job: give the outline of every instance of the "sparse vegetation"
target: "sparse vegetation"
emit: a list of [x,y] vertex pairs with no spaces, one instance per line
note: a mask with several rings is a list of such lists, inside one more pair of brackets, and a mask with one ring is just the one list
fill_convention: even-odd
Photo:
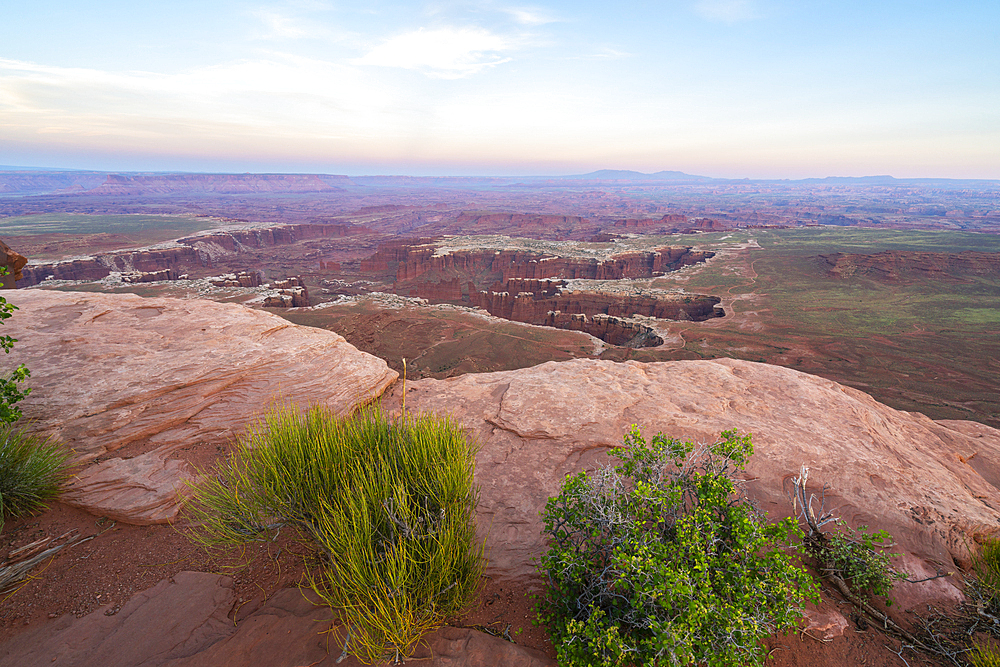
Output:
[[71,452],[55,441],[6,424],[0,424],[0,531],[3,527],[5,517],[17,517],[43,507],[45,502],[55,497],[68,476],[65,468]]
[[[804,543],[809,554],[815,558],[818,571],[833,582],[854,603],[882,622],[884,615],[868,606],[868,600],[873,596],[882,596],[887,607],[892,604],[890,595],[895,583],[906,579],[908,575],[893,568],[891,559],[899,555],[887,551],[894,545],[891,535],[884,531],[870,531],[867,525],[853,529],[840,518],[825,510],[822,497],[818,501],[820,505],[818,512],[813,506],[817,500],[814,495],[807,495],[808,469],[803,466],[799,476],[794,479],[793,508],[804,529]],[[824,530],[824,526],[834,525],[834,530]]]
[[975,585],[978,589],[980,596],[994,612],[1000,612],[1000,539],[988,539],[978,552],[972,551],[972,566],[975,577]]
[[[21,384],[30,376],[30,372],[24,364],[20,364],[17,368],[0,375],[0,424],[10,424],[20,419],[22,415],[20,408],[14,405],[27,397],[31,390],[30,388],[21,388]],[[0,323],[13,316],[13,311],[19,309],[4,298],[0,296]],[[0,348],[8,354],[17,340],[9,335],[2,335],[0,339]],[[9,268],[0,266],[0,276],[5,276],[9,274]]]
[[290,409],[273,412],[241,442],[233,456],[218,469],[217,475],[198,488],[189,509],[202,527],[193,536],[206,545],[231,545],[268,537],[283,526],[295,527],[310,541],[324,565],[307,573],[307,582],[323,601],[340,612],[349,632],[344,649],[367,663],[410,655],[420,637],[466,606],[476,593],[483,568],[482,546],[475,537],[474,511],[479,494],[473,482],[474,449],[456,423],[429,417],[406,417],[392,422],[373,407],[342,419],[317,407],[302,417]]
[[980,643],[974,644],[967,655],[968,661],[972,667],[1000,667],[1000,651],[994,643]]
[[635,426],[624,438],[624,448],[614,453],[620,464],[567,478],[559,495],[549,500],[543,512],[544,531],[551,541],[549,551],[541,558],[540,568],[547,581],[548,597],[540,600],[538,617],[549,627],[561,666],[613,666],[704,664],[719,666],[761,664],[764,657],[762,638],[795,626],[805,601],[819,599],[815,582],[797,563],[801,533],[792,519],[769,525],[745,498],[734,477],[753,452],[750,436],[726,430],[714,444],[699,447],[657,434],[648,445]]

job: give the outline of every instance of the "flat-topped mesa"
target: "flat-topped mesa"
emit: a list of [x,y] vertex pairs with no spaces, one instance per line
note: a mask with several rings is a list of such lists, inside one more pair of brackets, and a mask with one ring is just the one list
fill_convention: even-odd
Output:
[[211,277],[207,279],[210,284],[216,287],[236,287],[251,288],[261,286],[263,282],[262,274],[258,271],[240,271],[240,272],[224,274],[216,277]]
[[872,254],[837,253],[818,256],[825,264],[831,277],[844,278],[859,276],[894,282],[910,277],[940,280],[962,280],[972,276],[1000,276],[1000,253],[969,251],[952,253],[889,250]]
[[276,280],[264,286],[273,289],[278,293],[265,297],[264,307],[308,307],[310,303],[307,287],[301,277],[295,276],[282,280]]
[[103,279],[113,271],[129,274],[139,273],[143,274],[167,271],[181,272],[183,267],[202,267],[211,265],[210,258],[203,256],[194,248],[184,246],[164,249],[137,251],[123,251],[97,255],[91,258],[87,258],[40,264],[29,264],[22,269],[23,279],[17,280],[17,286],[22,288],[39,284],[47,279],[62,280],[94,281]]
[[352,185],[347,176],[323,176],[311,174],[142,174],[138,175],[108,174],[102,184],[84,192],[89,195],[165,195],[178,194],[185,195],[207,193],[215,194],[336,192],[342,189],[338,185]]
[[584,332],[613,345],[632,348],[655,347],[664,344],[663,340],[651,326],[609,315],[597,314],[590,317],[585,314],[572,314],[559,311],[550,311],[544,325],[562,329]]

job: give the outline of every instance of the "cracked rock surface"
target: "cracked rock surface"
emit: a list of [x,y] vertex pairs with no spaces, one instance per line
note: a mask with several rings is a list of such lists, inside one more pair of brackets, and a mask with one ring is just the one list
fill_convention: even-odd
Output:
[[[722,430],[735,428],[752,434],[756,451],[745,471],[750,495],[772,519],[790,515],[791,481],[805,464],[810,470],[809,489],[819,494],[826,483],[826,506],[854,526],[864,524],[891,532],[902,555],[899,565],[920,578],[955,569],[955,562],[967,562],[967,545],[983,535],[1000,532],[1000,431],[974,422],[933,421],[923,415],[894,410],[859,391],[822,378],[781,367],[731,359],[645,363],[577,359],[511,371],[407,382],[406,410],[452,415],[480,441],[476,475],[481,488],[480,525],[486,539],[491,575],[537,586],[531,559],[544,551],[539,514],[547,498],[557,493],[565,476],[610,462],[606,452],[619,445],[631,424],[639,425],[647,439],[658,432],[696,442],[712,442]],[[915,584],[899,583],[894,594],[904,610],[926,600],[957,600],[959,591],[949,578]],[[390,410],[399,408],[402,389],[398,383],[384,399]]]

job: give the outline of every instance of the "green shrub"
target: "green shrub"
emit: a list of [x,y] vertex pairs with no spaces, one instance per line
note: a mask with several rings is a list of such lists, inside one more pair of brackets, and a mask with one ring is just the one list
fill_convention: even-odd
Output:
[[309,583],[323,601],[341,612],[351,634],[344,649],[367,663],[411,654],[419,638],[467,605],[476,593],[483,568],[482,545],[475,540],[474,513],[479,494],[473,482],[474,449],[458,426],[447,420],[417,416],[389,422],[377,409],[366,409],[349,418],[340,418],[315,408],[302,417],[289,410],[273,412],[241,442],[233,456],[218,469],[218,475],[198,488],[190,507],[201,525],[195,537],[206,544],[235,544],[266,537],[269,531],[290,524],[307,536],[324,562],[323,569],[308,573]]
[[549,499],[542,515],[550,547],[539,563],[547,582],[548,596],[539,602],[539,617],[549,628],[561,666],[679,665],[704,663],[712,666],[760,664],[764,656],[762,638],[797,624],[804,601],[819,598],[816,583],[797,563],[800,532],[791,518],[768,526],[740,492],[733,478],[753,452],[750,437],[726,430],[715,444],[699,447],[657,434],[647,446],[636,426],[624,438],[625,447],[613,454],[621,463],[590,474],[583,473],[567,478],[559,495]]
[[66,466],[70,453],[57,442],[13,427],[8,424],[0,424],[0,530],[2,530],[6,516],[17,517],[43,507],[46,501],[56,496],[67,477]]
[[[28,388],[21,388],[21,384],[30,376],[30,371],[24,364],[20,364],[17,368],[0,375],[0,424],[10,424],[20,419],[22,415],[20,408],[15,405],[26,397],[32,390]],[[18,309],[16,305],[11,304],[0,295],[0,323],[13,316],[13,311]],[[8,354],[17,340],[8,335],[2,335],[0,339],[0,348]],[[10,272],[6,267],[0,267],[0,276],[5,276]]]
[[891,535],[883,530],[871,532],[867,526],[861,526],[856,530],[851,528],[842,520],[836,518],[837,530],[826,533],[826,545],[818,548],[816,555],[820,567],[841,577],[855,594],[864,597],[881,596],[886,605],[892,605],[890,594],[896,582],[906,579],[907,574],[896,571],[892,566],[890,559],[899,555],[886,551],[894,545]]

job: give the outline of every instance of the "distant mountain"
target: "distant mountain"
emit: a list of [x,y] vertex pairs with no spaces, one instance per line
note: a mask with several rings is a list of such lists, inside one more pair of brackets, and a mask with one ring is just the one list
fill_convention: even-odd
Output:
[[661,171],[650,174],[629,170],[618,170],[604,169],[585,174],[564,176],[563,179],[588,180],[622,180],[635,181],[710,182],[717,179],[708,177],[688,174],[678,171]]

